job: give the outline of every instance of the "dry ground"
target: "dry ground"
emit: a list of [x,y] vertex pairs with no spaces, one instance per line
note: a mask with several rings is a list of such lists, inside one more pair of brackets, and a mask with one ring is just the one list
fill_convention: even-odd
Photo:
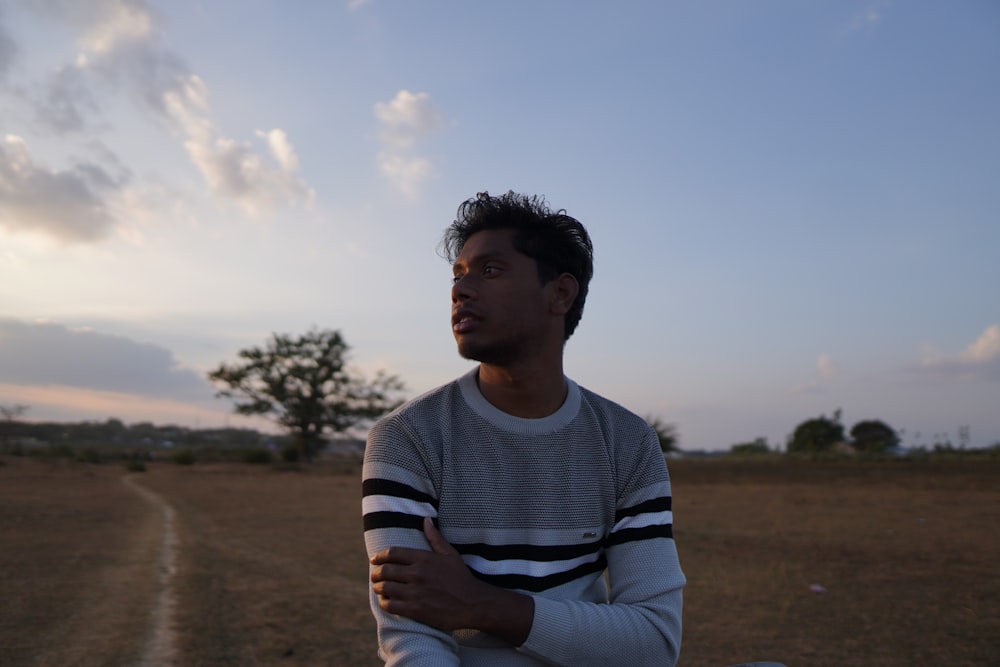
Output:
[[[675,500],[675,534],[688,580],[682,667],[718,667],[746,660],[778,660],[790,666],[1000,665],[1000,533],[1000,462],[779,463],[764,461],[671,461]],[[174,511],[179,542],[175,574],[171,580],[176,665],[375,665],[374,628],[367,606],[365,562],[359,513],[360,485],[358,465],[317,466],[302,473],[245,465],[157,465],[131,479],[161,497]],[[155,630],[153,613],[162,578],[163,509],[122,482],[124,470],[113,466],[53,465],[8,458],[0,470],[0,665],[138,665],[147,662]],[[813,583],[827,592],[811,592]]]
[[[1000,465],[996,462],[930,464],[895,461],[877,464],[840,463],[696,462],[678,461],[672,465],[675,500],[675,536],[689,583],[685,595],[685,630],[681,664],[687,667],[728,664],[744,660],[773,660],[796,666],[823,666],[1000,665],[1000,531]],[[811,592],[816,583],[828,592]]]

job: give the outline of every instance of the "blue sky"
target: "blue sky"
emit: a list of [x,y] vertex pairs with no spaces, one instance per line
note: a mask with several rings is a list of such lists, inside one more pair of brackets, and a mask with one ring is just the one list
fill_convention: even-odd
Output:
[[566,349],[566,372],[580,383],[649,416],[677,424],[683,449],[720,449],[761,436],[779,445],[801,420],[842,409],[845,426],[876,417],[903,431],[906,444],[928,444],[967,425],[973,447],[1000,442],[1000,7],[991,2],[507,2],[501,3],[366,1],[295,3],[256,1],[0,0],[0,404],[25,403],[29,419],[147,420],[202,426],[260,424],[231,414],[204,377],[207,370],[274,332],[301,333],[313,326],[342,330],[361,373],[384,368],[404,379],[412,396],[447,381],[470,366],[456,355],[448,324],[450,267],[437,255],[437,242],[461,201],[480,191],[538,193],[584,222],[595,240],[596,273],[582,323]]

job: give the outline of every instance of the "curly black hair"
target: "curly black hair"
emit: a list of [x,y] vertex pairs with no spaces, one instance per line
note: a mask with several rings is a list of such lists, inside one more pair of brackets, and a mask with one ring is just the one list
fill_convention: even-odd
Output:
[[544,284],[565,272],[574,276],[580,288],[573,305],[565,316],[564,339],[568,339],[575,330],[581,318],[593,270],[593,247],[588,233],[580,222],[567,214],[564,209],[551,211],[543,197],[520,194],[510,191],[503,195],[491,197],[488,192],[482,192],[462,203],[458,208],[456,218],[445,231],[441,244],[444,257],[453,263],[470,237],[479,231],[497,229],[513,229],[513,244],[516,249],[536,261],[540,281]]

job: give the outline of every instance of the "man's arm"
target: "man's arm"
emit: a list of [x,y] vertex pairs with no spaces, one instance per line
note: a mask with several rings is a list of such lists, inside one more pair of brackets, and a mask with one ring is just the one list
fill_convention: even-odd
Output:
[[520,646],[527,638],[531,630],[534,611],[533,597],[490,585],[474,577],[457,551],[444,539],[428,516],[423,523],[423,530],[432,551],[394,547],[376,553],[371,559],[372,590],[378,597],[378,603],[383,611],[409,618],[441,630],[476,629],[490,634],[515,646]]
[[[599,665],[614,664],[672,666],[678,660],[681,637],[682,590],[685,583],[671,534],[669,512],[639,510],[637,514],[620,517],[607,541],[609,603],[603,604],[551,597],[546,592],[536,596],[533,628],[521,650],[553,664],[566,665]],[[658,485],[641,491],[647,496],[663,498],[670,488]]]
[[[377,423],[370,431],[365,453],[362,508],[366,549],[369,559],[390,547],[429,551],[430,547],[422,531],[422,521],[424,517],[437,515],[437,499],[430,473],[426,470],[414,440],[402,425],[390,421]],[[379,654],[388,666],[397,665],[437,667],[459,664],[456,643],[450,634],[414,620],[383,610],[372,584],[369,588],[371,608],[377,624]],[[370,572],[376,567],[370,564]]]
[[455,549],[444,540],[429,518],[424,520],[424,528],[431,551],[395,547],[381,551],[372,558],[372,588],[382,609],[443,630],[470,628],[485,631],[518,647],[522,651],[549,664],[578,666],[617,664],[664,666],[676,664],[680,646],[683,578],[672,537],[668,482],[641,489],[626,499],[607,543],[609,604],[558,598],[558,590],[530,596],[492,586],[474,578]]
[[556,665],[595,665],[614,664],[672,666],[678,659],[681,640],[682,592],[686,581],[680,566],[673,535],[672,493],[665,461],[655,433],[640,418],[632,416],[617,429],[622,441],[615,449],[616,501],[614,521],[609,534],[604,536],[604,552],[607,559],[608,604],[560,598],[558,589],[536,595],[533,628],[521,650]]

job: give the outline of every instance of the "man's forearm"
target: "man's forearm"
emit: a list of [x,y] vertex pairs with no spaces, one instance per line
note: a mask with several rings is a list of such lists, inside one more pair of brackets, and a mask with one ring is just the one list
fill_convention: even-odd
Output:
[[393,547],[376,552],[371,559],[372,569],[370,577],[378,605],[384,611],[406,617],[447,632],[462,629],[480,630],[518,647],[527,640],[533,625],[535,603],[532,597],[489,584],[475,577],[463,561],[460,553],[443,538],[430,517],[424,517],[424,532],[431,550]]
[[473,628],[487,633],[515,646],[520,646],[527,640],[532,627],[534,612],[534,600],[530,596],[505,589],[484,584],[490,591],[478,607]]

